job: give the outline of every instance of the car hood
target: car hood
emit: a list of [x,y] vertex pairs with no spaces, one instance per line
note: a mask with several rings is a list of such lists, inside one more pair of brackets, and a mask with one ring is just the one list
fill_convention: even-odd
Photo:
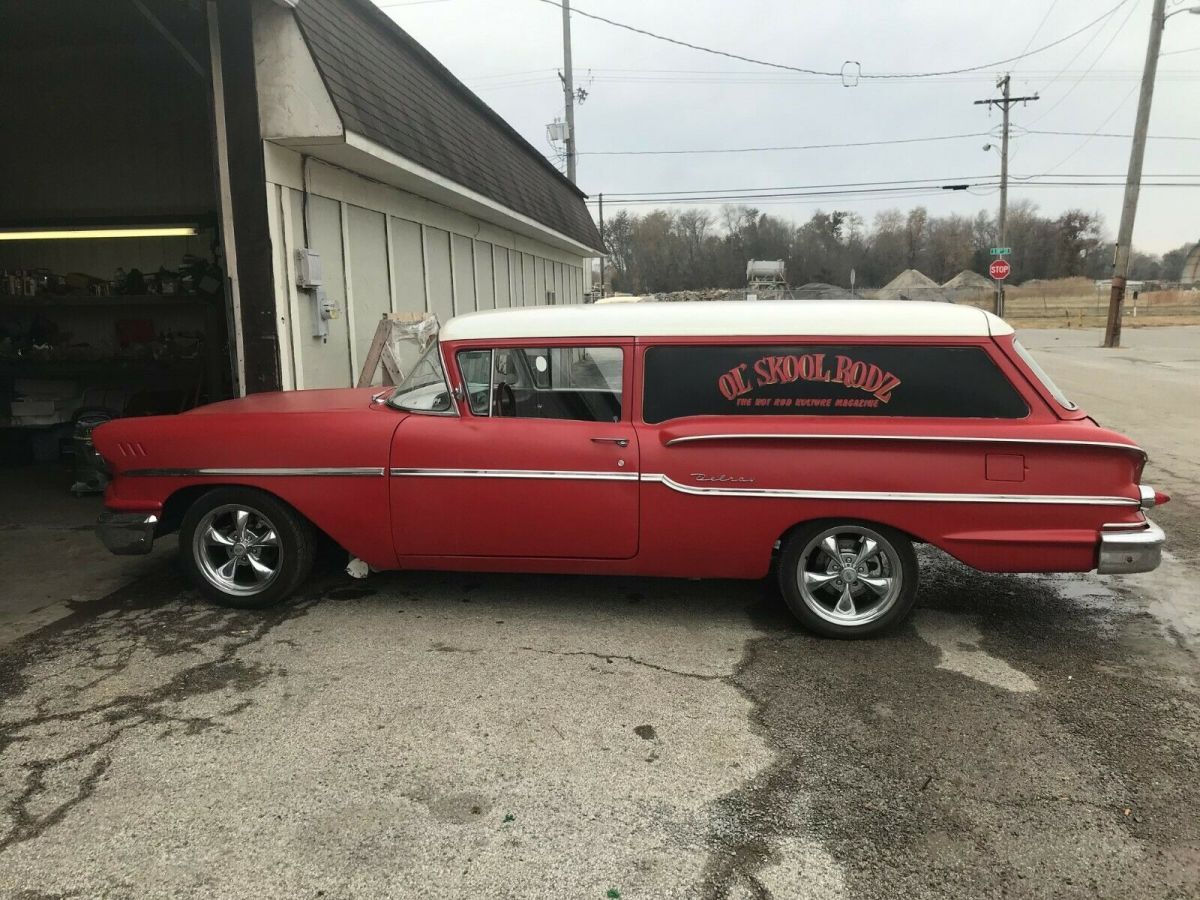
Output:
[[358,388],[303,390],[260,393],[238,399],[219,402],[200,407],[190,411],[185,415],[199,415],[213,413],[297,413],[329,410],[362,409],[369,407],[372,397],[384,389],[377,387]]

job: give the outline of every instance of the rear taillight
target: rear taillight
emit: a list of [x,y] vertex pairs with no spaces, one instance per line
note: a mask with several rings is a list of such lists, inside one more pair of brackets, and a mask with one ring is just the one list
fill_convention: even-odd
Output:
[[1149,509],[1169,502],[1170,496],[1147,485],[1139,485],[1139,504],[1142,509]]

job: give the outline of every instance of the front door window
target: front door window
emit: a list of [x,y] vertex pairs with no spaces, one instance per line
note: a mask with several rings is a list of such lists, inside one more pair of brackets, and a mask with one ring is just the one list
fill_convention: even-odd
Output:
[[472,415],[484,417],[551,419],[593,422],[620,422],[622,411],[623,350],[617,347],[523,347],[464,350],[457,357]]

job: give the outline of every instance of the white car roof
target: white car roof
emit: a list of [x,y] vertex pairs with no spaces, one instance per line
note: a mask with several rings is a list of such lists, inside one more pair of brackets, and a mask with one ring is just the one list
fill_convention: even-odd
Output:
[[999,318],[978,308],[937,302],[846,300],[665,302],[548,306],[491,310],[461,315],[448,320],[440,329],[440,340],[596,337],[755,336],[884,336],[981,337],[1014,333],[1012,327]]

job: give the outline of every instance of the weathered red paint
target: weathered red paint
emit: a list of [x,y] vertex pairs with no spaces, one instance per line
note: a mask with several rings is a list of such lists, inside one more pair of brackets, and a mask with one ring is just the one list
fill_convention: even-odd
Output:
[[[800,522],[828,518],[864,520],[892,526],[981,570],[1001,572],[1087,571],[1096,567],[1100,526],[1143,521],[1138,505],[1037,504],[692,495],[672,490],[661,481],[391,476],[391,470],[535,470],[662,475],[682,485],[849,492],[1070,495],[1137,499],[1144,454],[1127,437],[1099,426],[1082,411],[1060,408],[1012,349],[1012,337],[873,339],[828,335],[737,339],[735,343],[755,346],[821,344],[981,346],[1013,383],[1031,410],[1023,420],[935,419],[840,415],[696,417],[646,425],[641,415],[643,359],[648,346],[730,343],[718,337],[542,340],[532,344],[614,346],[624,349],[623,421],[616,423],[477,417],[460,401],[457,416],[408,414],[371,400],[378,388],[262,394],[174,416],[116,420],[97,429],[93,438],[114,473],[105,504],[116,511],[158,511],[180,489],[236,484],[260,488],[284,499],[354,555],[375,567],[755,578],[766,575],[775,543]],[[798,358],[761,360],[722,376],[720,390],[730,400],[743,394],[749,377],[837,378],[884,403],[898,380],[890,373],[852,359]],[[171,469],[375,468],[375,476],[181,475]],[[452,386],[462,384],[454,359],[458,349],[529,345],[511,340],[446,343],[443,354]],[[123,455],[120,444],[139,442],[145,455]],[[700,435],[730,437],[699,442],[677,441]],[[130,471],[168,470],[130,478]]]

